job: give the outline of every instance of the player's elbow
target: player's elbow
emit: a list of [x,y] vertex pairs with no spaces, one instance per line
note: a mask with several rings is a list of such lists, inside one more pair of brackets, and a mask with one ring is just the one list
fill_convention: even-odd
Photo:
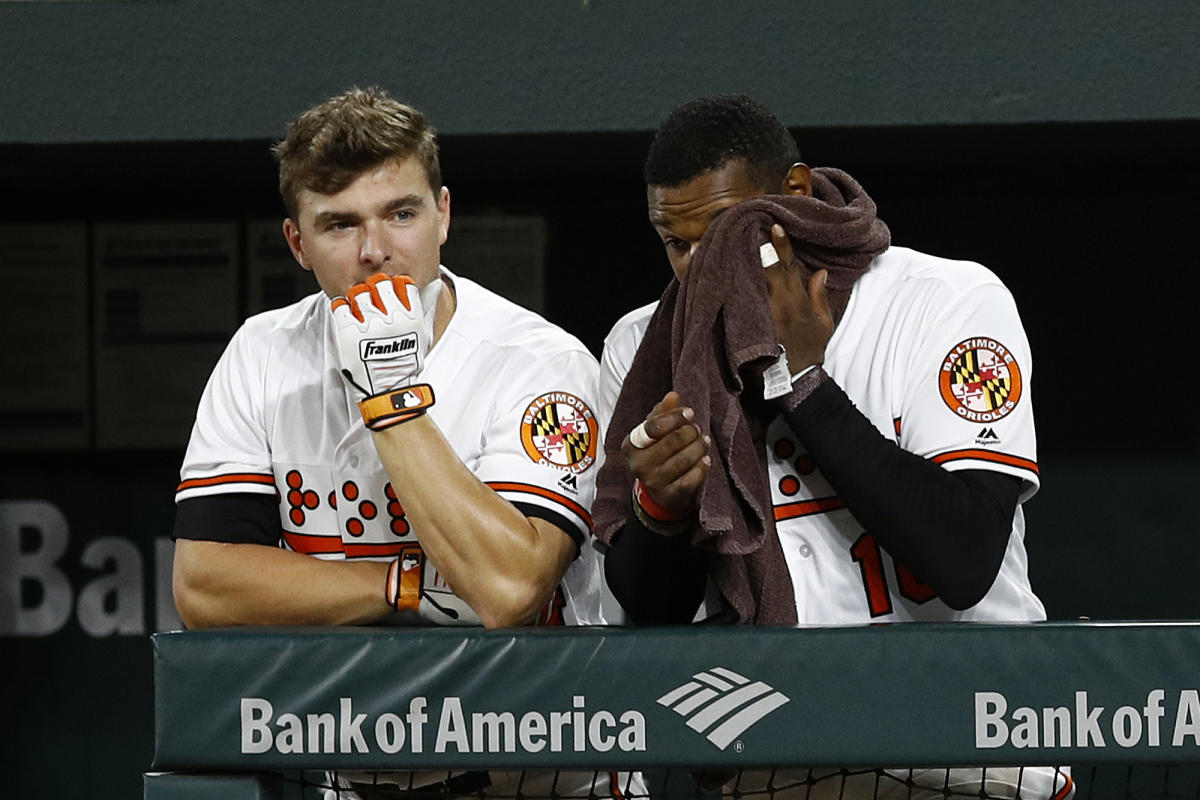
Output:
[[928,582],[945,605],[956,611],[964,611],[976,605],[983,600],[997,579],[1001,565],[1000,559],[994,558],[987,554],[972,551],[969,556],[965,554],[955,561],[955,568],[947,570],[943,569],[940,574],[931,578]]
[[991,583],[956,581],[938,590],[938,596],[946,606],[956,611],[964,611],[978,604],[990,589]]
[[172,586],[175,605],[181,619],[187,628],[212,627],[205,624],[204,604],[201,598],[201,594],[189,579],[185,570],[176,569],[173,573]]
[[173,592],[176,608],[182,621],[187,628],[217,627],[220,623],[211,612],[210,603],[206,600],[204,591],[185,570],[176,569],[173,576]]
[[172,579],[172,589],[176,608],[186,628],[199,628],[218,627],[229,623],[219,613],[219,605],[214,597],[211,582],[206,578],[204,563],[195,553],[196,543],[180,540],[176,547]]
[[480,604],[476,612],[485,628],[494,629],[528,626],[535,623],[539,615],[552,599],[554,586],[548,588],[538,583],[528,582],[512,582],[492,597],[490,602]]

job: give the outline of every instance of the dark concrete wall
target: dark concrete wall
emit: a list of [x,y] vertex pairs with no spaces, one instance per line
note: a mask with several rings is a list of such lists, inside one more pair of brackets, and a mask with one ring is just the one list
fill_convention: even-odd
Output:
[[852,3],[782,0],[655,2],[608,0],[393,2],[389,0],[297,0],[293,2],[0,2],[0,143],[248,139],[276,136],[284,119],[351,84],[378,83],[428,112],[442,131],[453,134],[648,130],[680,100],[712,91],[751,91],[791,125],[807,127],[1194,119],[1200,112],[1200,5],[1186,2],[1136,3],[1080,0],[1043,3],[868,0]]

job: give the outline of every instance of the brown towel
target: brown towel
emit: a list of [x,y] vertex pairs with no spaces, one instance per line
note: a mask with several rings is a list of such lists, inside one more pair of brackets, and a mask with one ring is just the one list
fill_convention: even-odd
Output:
[[852,177],[838,170],[817,168],[813,173],[814,197],[766,196],[741,203],[716,217],[692,259],[683,284],[672,281],[665,290],[624,383],[605,441],[606,462],[598,478],[597,498],[593,509],[596,537],[607,544],[626,521],[633,479],[619,446],[628,433],[672,387],[696,413],[695,423],[712,437],[712,467],[699,495],[699,525],[692,535],[693,545],[709,550],[709,573],[743,624],[784,625],[797,622],[791,582],[776,530],[761,443],[754,442],[740,397],[744,387],[741,370],[769,364],[778,354],[778,339],[769,310],[767,290],[758,247],[769,240],[770,225],[782,224],[807,272],[828,268],[827,286],[839,320],[854,283],[890,242],[888,228],[876,217],[874,204]]

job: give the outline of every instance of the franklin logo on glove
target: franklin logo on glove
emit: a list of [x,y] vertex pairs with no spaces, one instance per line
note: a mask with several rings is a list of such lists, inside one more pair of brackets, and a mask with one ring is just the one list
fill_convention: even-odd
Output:
[[368,340],[360,342],[360,356],[363,361],[372,391],[377,392],[402,384],[419,370],[418,359],[418,334],[412,333],[397,338]]
[[361,343],[362,347],[361,357],[364,361],[381,359],[396,355],[401,355],[411,352],[415,353],[417,346],[417,337],[415,333],[401,338],[390,340],[369,340]]
[[[421,291],[409,276],[389,276],[379,273],[350,288],[345,297],[334,299],[331,304],[334,332],[338,345],[343,378],[365,396],[360,405],[366,425],[374,431],[420,416],[433,402],[432,388],[416,383],[432,340],[433,316],[441,283],[439,279]],[[387,397],[406,388],[416,390],[414,404],[405,399],[399,405]],[[407,413],[395,413],[406,408]]]

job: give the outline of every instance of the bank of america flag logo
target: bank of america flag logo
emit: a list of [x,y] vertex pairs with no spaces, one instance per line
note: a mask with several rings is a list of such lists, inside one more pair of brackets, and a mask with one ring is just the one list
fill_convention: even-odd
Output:
[[688,727],[706,736],[714,745],[723,750],[747,729],[781,706],[790,699],[762,681],[754,681],[723,667],[712,667],[693,676],[692,680],[658,698],[657,703],[673,710],[686,720]]

